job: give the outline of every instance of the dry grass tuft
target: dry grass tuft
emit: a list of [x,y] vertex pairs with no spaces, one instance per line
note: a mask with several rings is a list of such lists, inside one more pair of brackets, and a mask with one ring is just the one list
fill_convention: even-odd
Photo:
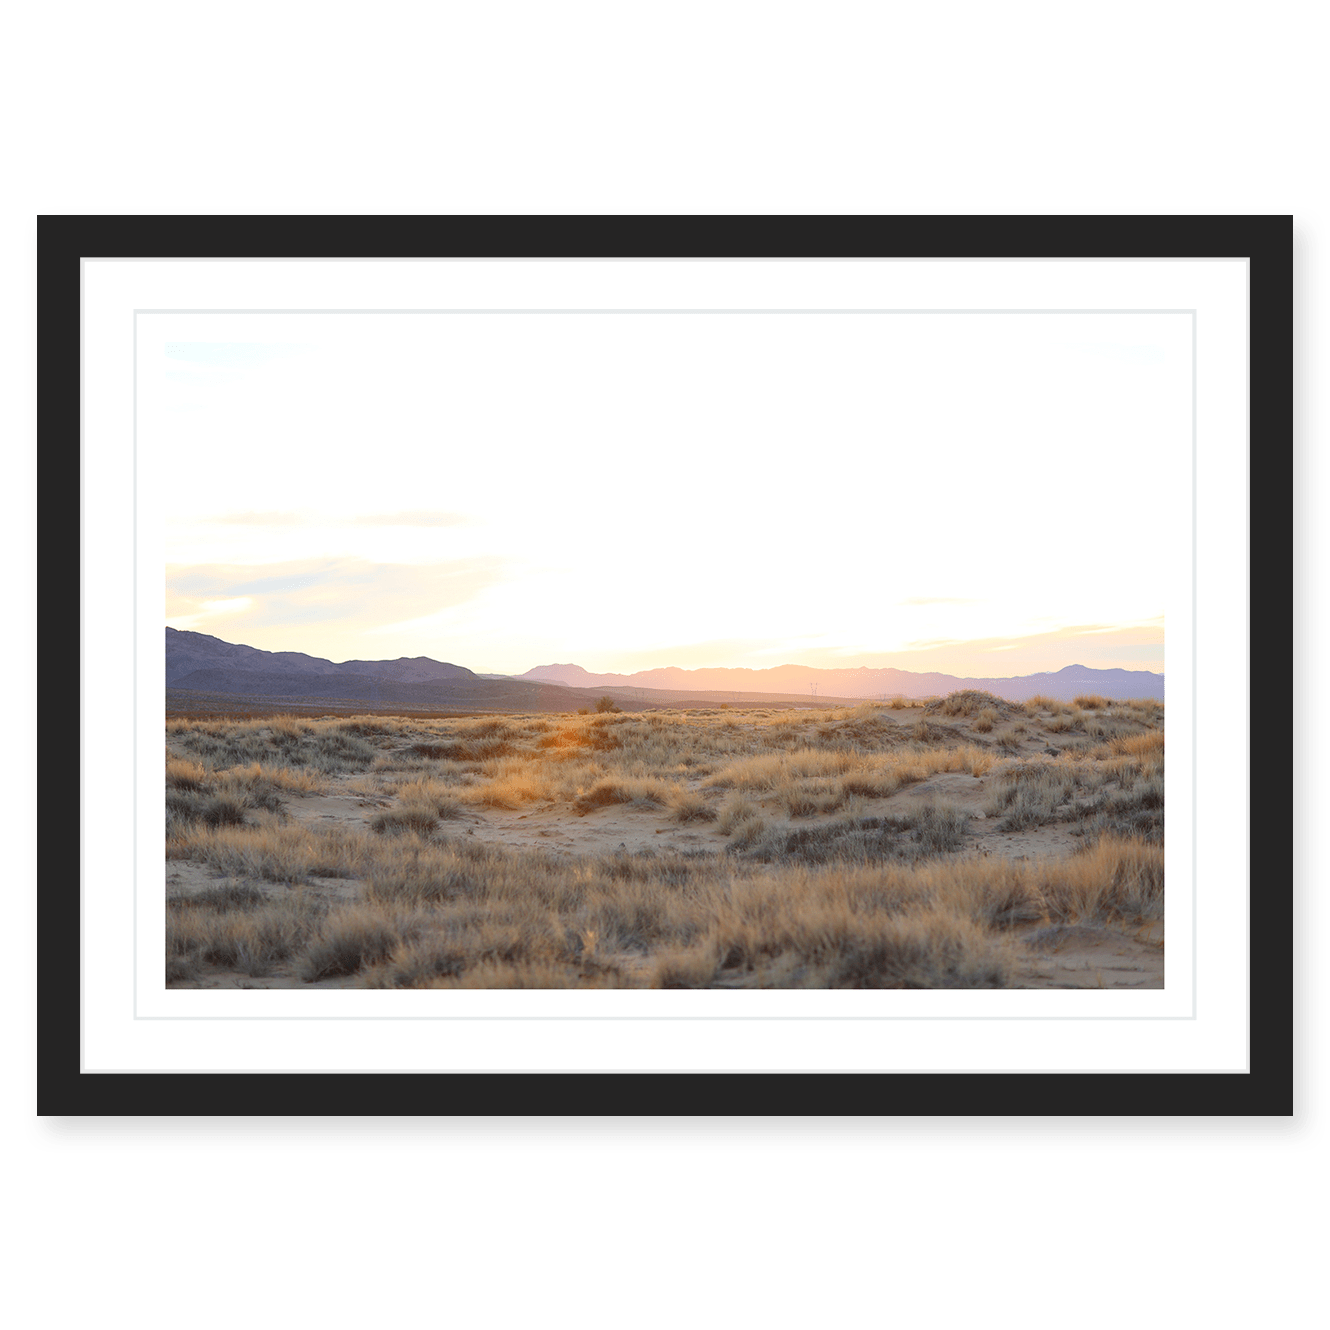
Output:
[[1088,710],[1107,710],[1110,706],[1109,701],[1100,695],[1080,694],[1073,698],[1072,706],[1077,708]]
[[1057,808],[1068,798],[1076,784],[1075,774],[1070,767],[1046,761],[1019,764],[1004,771],[992,788],[985,810],[989,816],[1006,815],[1002,824],[1004,830],[1017,831],[1042,825],[1052,819]]
[[210,784],[210,773],[201,763],[171,758],[169,754],[166,763],[166,782],[168,789],[191,791],[202,790]]
[[680,788],[667,796],[666,803],[670,810],[671,819],[678,823],[687,823],[695,821],[716,821],[718,816],[717,811],[708,804],[704,796],[696,791]]
[[172,857],[197,859],[224,874],[256,880],[295,883],[308,882],[311,877],[355,878],[361,876],[370,858],[366,835],[335,827],[316,832],[303,827],[270,820],[254,826],[184,827],[172,841]]
[[418,920],[413,916],[361,906],[344,908],[328,918],[302,959],[299,969],[300,977],[308,983],[354,975],[371,964],[386,960],[416,932]]
[[410,833],[427,837],[436,830],[439,824],[439,817],[434,808],[426,805],[403,804],[397,808],[375,814],[370,821],[371,830],[379,834],[391,834]]
[[927,704],[923,709],[925,715],[941,715],[951,717],[970,717],[985,712],[990,712],[993,718],[1014,714],[1015,707],[993,694],[982,690],[967,689],[954,692],[944,698]]
[[301,951],[322,918],[323,906],[296,895],[272,900],[260,891],[234,886],[186,897],[169,897],[167,903],[168,982],[184,982],[196,976],[203,963],[239,971],[251,977],[262,977]]

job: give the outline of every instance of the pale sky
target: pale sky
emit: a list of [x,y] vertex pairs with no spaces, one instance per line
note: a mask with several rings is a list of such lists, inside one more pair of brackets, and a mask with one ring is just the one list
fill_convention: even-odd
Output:
[[655,666],[877,665],[993,677],[1080,665],[1164,670],[1161,535],[1171,519],[1158,463],[1191,450],[1191,322],[1182,315],[769,313],[467,313],[292,316],[247,317],[237,341],[191,336],[188,317],[174,321],[171,341],[140,337],[139,449],[165,458],[166,623],[266,649],[303,651],[335,660],[429,656],[485,672],[517,673],[557,661],[624,673]]

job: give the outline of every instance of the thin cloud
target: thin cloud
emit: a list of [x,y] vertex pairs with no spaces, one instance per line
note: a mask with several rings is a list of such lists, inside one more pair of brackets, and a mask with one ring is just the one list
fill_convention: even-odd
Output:
[[188,618],[200,624],[220,611],[209,608],[247,598],[250,603],[243,611],[227,610],[227,629],[288,629],[295,625],[321,625],[341,631],[365,632],[382,625],[421,617],[464,604],[505,578],[507,561],[494,555],[422,565],[375,563],[358,559],[323,559],[263,565],[193,565],[168,567],[166,581],[168,619],[175,622]]

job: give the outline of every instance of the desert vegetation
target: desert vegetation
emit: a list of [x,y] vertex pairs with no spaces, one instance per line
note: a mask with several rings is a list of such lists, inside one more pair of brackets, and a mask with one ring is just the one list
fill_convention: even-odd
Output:
[[1070,704],[1039,697],[1020,705],[970,690],[920,704],[901,699],[841,708],[620,711],[611,703],[586,714],[168,720],[166,728],[166,981],[173,986],[549,987],[888,987],[979,988],[1074,986],[1162,982],[1164,729],[1162,705],[1080,696]]

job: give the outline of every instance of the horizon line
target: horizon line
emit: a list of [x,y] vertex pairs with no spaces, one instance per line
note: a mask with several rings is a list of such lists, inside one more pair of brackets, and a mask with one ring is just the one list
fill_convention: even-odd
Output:
[[589,676],[614,676],[626,680],[660,671],[673,670],[685,674],[698,674],[710,671],[729,671],[759,674],[785,669],[797,669],[826,674],[889,671],[922,677],[932,675],[961,680],[1020,680],[1042,675],[1056,675],[1067,670],[1078,669],[1100,672],[1119,670],[1124,673],[1146,674],[1161,679],[1165,677],[1165,670],[1133,669],[1122,666],[1087,666],[1077,662],[1058,667],[1032,670],[1022,674],[956,674],[943,669],[914,670],[891,664],[850,666],[807,665],[792,659],[770,666],[730,665],[682,666],[670,664],[659,664],[632,671],[589,669],[573,661],[538,664],[520,672],[481,670],[425,655],[371,658],[365,657],[348,657],[342,661],[316,656],[307,651],[287,650],[276,651],[235,642],[193,629],[178,629],[168,623],[164,626],[169,632],[187,633],[270,655],[289,655],[341,665],[355,663],[376,664],[395,664],[412,661],[429,661],[465,669],[478,676],[518,680],[538,669],[576,669]]

